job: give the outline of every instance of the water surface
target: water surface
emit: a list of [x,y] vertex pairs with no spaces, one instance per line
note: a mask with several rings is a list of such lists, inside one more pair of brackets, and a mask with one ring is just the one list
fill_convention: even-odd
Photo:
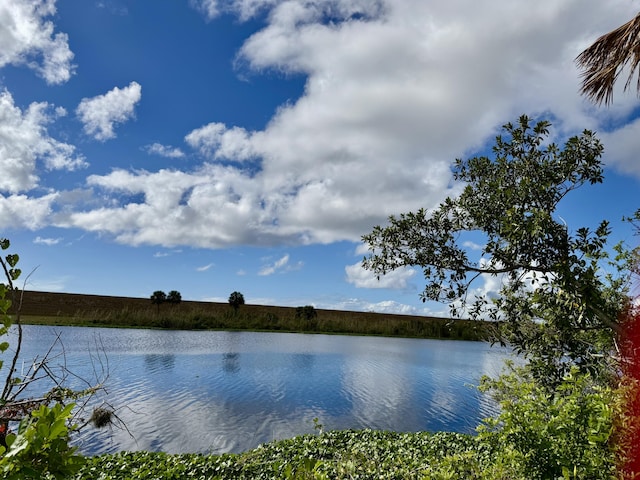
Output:
[[[117,427],[99,431],[88,429],[76,440],[85,454],[92,454],[130,450],[164,451],[170,453],[193,452],[219,453],[244,451],[264,442],[314,432],[314,417],[327,429],[381,429],[399,431],[443,430],[471,433],[480,419],[495,413],[493,404],[473,388],[483,374],[497,375],[508,352],[479,342],[275,333],[191,331],[24,326],[23,357],[26,361],[44,353],[58,335],[64,350],[59,346],[53,351],[64,354],[56,359],[80,377],[90,380],[108,374],[104,399],[113,406],[129,431]],[[70,376],[69,381],[82,384]]]

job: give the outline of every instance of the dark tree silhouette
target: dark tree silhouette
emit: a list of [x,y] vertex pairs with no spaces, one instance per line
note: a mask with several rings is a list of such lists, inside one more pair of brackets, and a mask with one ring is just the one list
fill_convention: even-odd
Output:
[[160,291],[158,290],[153,293],[150,298],[152,304],[156,305],[157,307],[157,311],[159,314],[159,309],[161,304],[167,301],[167,297],[165,293],[166,292]]
[[244,305],[245,303],[244,297],[242,293],[235,291],[230,294],[228,301],[231,307],[232,307],[237,311],[241,305]]
[[167,302],[173,304],[180,304],[182,300],[181,293],[175,290],[173,290],[168,293],[166,300]]

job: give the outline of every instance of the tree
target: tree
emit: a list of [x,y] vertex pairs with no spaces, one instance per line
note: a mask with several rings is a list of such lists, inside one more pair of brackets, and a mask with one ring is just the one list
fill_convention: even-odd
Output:
[[614,85],[625,67],[629,66],[629,75],[624,87],[625,91],[629,88],[635,72],[638,71],[637,89],[640,94],[640,12],[636,17],[614,30],[600,37],[589,47],[582,52],[576,59],[577,64],[583,71],[582,75],[583,79],[581,92],[598,104],[603,103],[608,104],[612,101]]
[[230,294],[228,301],[231,307],[233,307],[236,312],[238,310],[240,306],[245,304],[245,300],[243,294],[237,291],[235,291]]
[[296,319],[304,319],[309,321],[313,320],[317,318],[317,312],[314,306],[310,305],[305,306],[300,306],[296,308],[295,315]]
[[156,305],[157,307],[157,313],[159,313],[159,309],[161,304],[167,301],[167,295],[162,291],[157,290],[159,291],[154,291],[150,298],[152,304]]
[[[497,136],[492,159],[485,156],[455,161],[454,178],[467,184],[457,198],[448,198],[432,211],[422,210],[389,218],[390,226],[378,227],[363,237],[371,253],[363,259],[363,266],[380,276],[392,270],[407,266],[422,267],[427,284],[421,296],[423,300],[448,302],[454,317],[466,313],[472,318],[486,318],[496,321],[493,340],[512,345],[516,351],[527,356],[537,378],[553,388],[575,365],[583,372],[595,373],[597,378],[613,370],[607,355],[614,350],[614,340],[620,329],[617,319],[626,294],[625,286],[629,276],[624,264],[617,264],[619,274],[603,274],[602,265],[609,261],[606,246],[610,228],[605,220],[594,230],[580,228],[572,233],[565,222],[555,214],[559,202],[569,193],[586,184],[600,183],[604,179],[601,158],[603,147],[593,133],[587,130],[569,139],[562,150],[554,143],[548,143],[550,123],[543,120],[532,126],[528,116],[522,116],[517,124],[504,124],[504,136]],[[478,278],[499,277],[501,285],[497,296],[491,300],[470,288]],[[469,233],[481,236],[484,243],[479,258],[470,259],[464,245]]]
[[168,293],[166,300],[167,302],[173,304],[180,304],[182,300],[181,293],[175,290],[173,290]]

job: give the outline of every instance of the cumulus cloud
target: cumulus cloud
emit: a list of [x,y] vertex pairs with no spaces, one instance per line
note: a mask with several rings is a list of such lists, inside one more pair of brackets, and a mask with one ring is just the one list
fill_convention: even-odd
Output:
[[410,287],[410,280],[415,276],[416,272],[413,268],[403,268],[394,270],[385,275],[379,277],[380,279],[372,272],[363,268],[361,263],[345,266],[346,278],[347,282],[352,284],[359,288],[380,288],[402,290],[406,289]]
[[168,158],[182,158],[185,156],[184,152],[180,149],[175,147],[163,145],[159,143],[154,143],[144,147],[144,149],[147,153],[157,155]]
[[84,131],[98,140],[103,141],[110,139],[115,138],[114,125],[125,122],[134,116],[134,108],[141,98],[141,85],[134,81],[127,86],[121,89],[116,87],[105,94],[90,98],[83,98],[77,108],[76,113],[81,121],[84,125]]
[[81,155],[76,154],[74,146],[59,141],[48,135],[47,125],[52,122],[59,116],[65,114],[64,109],[56,109],[45,102],[33,103],[24,111],[14,104],[13,96],[8,91],[1,91],[0,96],[0,170],[2,174],[0,178],[0,191],[15,193],[30,190],[37,186],[39,178],[37,173],[38,162],[42,162],[45,169],[50,170],[72,170],[86,166],[84,159]]
[[608,163],[613,165],[623,172],[632,174],[640,178],[640,161],[638,153],[638,140],[640,137],[640,117],[632,122],[616,130],[599,134],[605,148],[605,155]]
[[249,135],[247,131],[241,128],[235,127],[228,130],[223,123],[211,123],[190,132],[185,138],[186,143],[196,150],[205,157],[215,159],[230,159],[238,161],[246,160],[253,157],[255,153],[249,140]]
[[[263,130],[251,131],[240,125],[226,125],[215,118],[186,134],[185,142],[205,159],[203,165],[189,172],[161,171],[114,172],[89,178],[89,184],[110,197],[101,209],[73,213],[68,224],[93,231],[111,232],[120,242],[135,244],[187,245],[218,248],[233,245],[264,245],[329,243],[342,240],[356,241],[374,225],[384,223],[390,214],[432,207],[460,190],[452,181],[450,166],[454,159],[471,153],[491,142],[501,124],[525,113],[553,118],[561,135],[608,123],[611,115],[628,115],[636,98],[621,96],[611,113],[595,113],[578,93],[580,78],[572,59],[596,37],[632,17],[637,11],[625,0],[582,0],[500,1],[479,3],[473,0],[425,2],[421,0],[353,1],[341,0],[240,0],[192,2],[211,18],[225,10],[245,20],[258,12],[265,13],[265,26],[246,39],[237,56],[237,67],[257,76],[266,70],[306,75],[306,85],[301,97],[279,107]],[[107,136],[112,133],[111,120],[93,122],[95,133]],[[362,285],[372,285],[353,265],[347,276]],[[629,146],[634,132],[630,131],[618,133]],[[127,195],[139,195],[145,200],[126,201]],[[398,277],[393,280],[400,285],[408,278]],[[173,224],[169,232],[165,227],[168,217]]]
[[35,230],[47,225],[50,220],[50,216],[53,210],[53,204],[59,195],[53,193],[39,197],[29,197],[25,195],[14,195],[6,196],[0,195],[0,228],[26,228],[31,230]]
[[378,313],[410,315],[433,316],[444,316],[441,311],[436,312],[432,310],[427,306],[417,307],[413,305],[409,305],[394,301],[388,300],[377,302],[371,302],[360,299],[348,299],[324,304],[316,305],[316,308],[322,308],[334,310],[357,311],[364,311]]
[[2,26],[0,28],[0,69],[8,64],[19,65],[25,65],[34,70],[49,84],[60,84],[68,81],[74,71],[74,66],[72,62],[74,56],[68,45],[68,36],[64,33],[54,33],[54,27],[53,23],[44,19],[52,16],[56,13],[55,0],[3,0],[0,4],[0,16]]
[[[119,195],[142,196],[145,201],[138,203],[125,203],[121,205],[106,205],[102,208],[71,212],[59,223],[68,226],[74,226],[90,231],[112,233],[119,242],[136,245],[147,244],[169,247],[188,245],[209,248],[235,245],[239,243],[250,244],[257,241],[261,244],[275,245],[279,237],[272,231],[265,229],[259,238],[253,238],[252,225],[265,225],[272,216],[267,209],[262,207],[259,195],[250,193],[258,188],[251,179],[237,173],[235,169],[218,165],[206,165],[191,173],[163,169],[157,172],[115,170],[107,176],[93,175],[87,179],[89,186],[102,189],[107,193],[114,192]],[[167,230],[167,224],[173,227]]]

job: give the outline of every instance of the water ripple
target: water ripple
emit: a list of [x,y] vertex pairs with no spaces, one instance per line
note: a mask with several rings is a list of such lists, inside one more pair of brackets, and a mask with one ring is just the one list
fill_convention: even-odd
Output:
[[[79,374],[92,376],[94,367],[88,359],[88,346],[96,344],[95,336],[99,335],[109,362],[106,401],[114,407],[125,428],[119,428],[118,421],[111,429],[83,431],[75,440],[85,454],[95,454],[125,450],[149,450],[170,452],[240,452],[264,442],[314,432],[313,419],[317,417],[325,429],[370,428],[400,431],[441,430],[472,432],[480,420],[495,413],[495,404],[468,385],[478,384],[481,374],[496,374],[508,353],[481,343],[339,336],[226,332],[177,332],[107,329],[59,328],[69,364],[80,369]],[[51,330],[28,326],[25,333],[31,341],[25,346],[25,356],[35,356],[48,348]]]

